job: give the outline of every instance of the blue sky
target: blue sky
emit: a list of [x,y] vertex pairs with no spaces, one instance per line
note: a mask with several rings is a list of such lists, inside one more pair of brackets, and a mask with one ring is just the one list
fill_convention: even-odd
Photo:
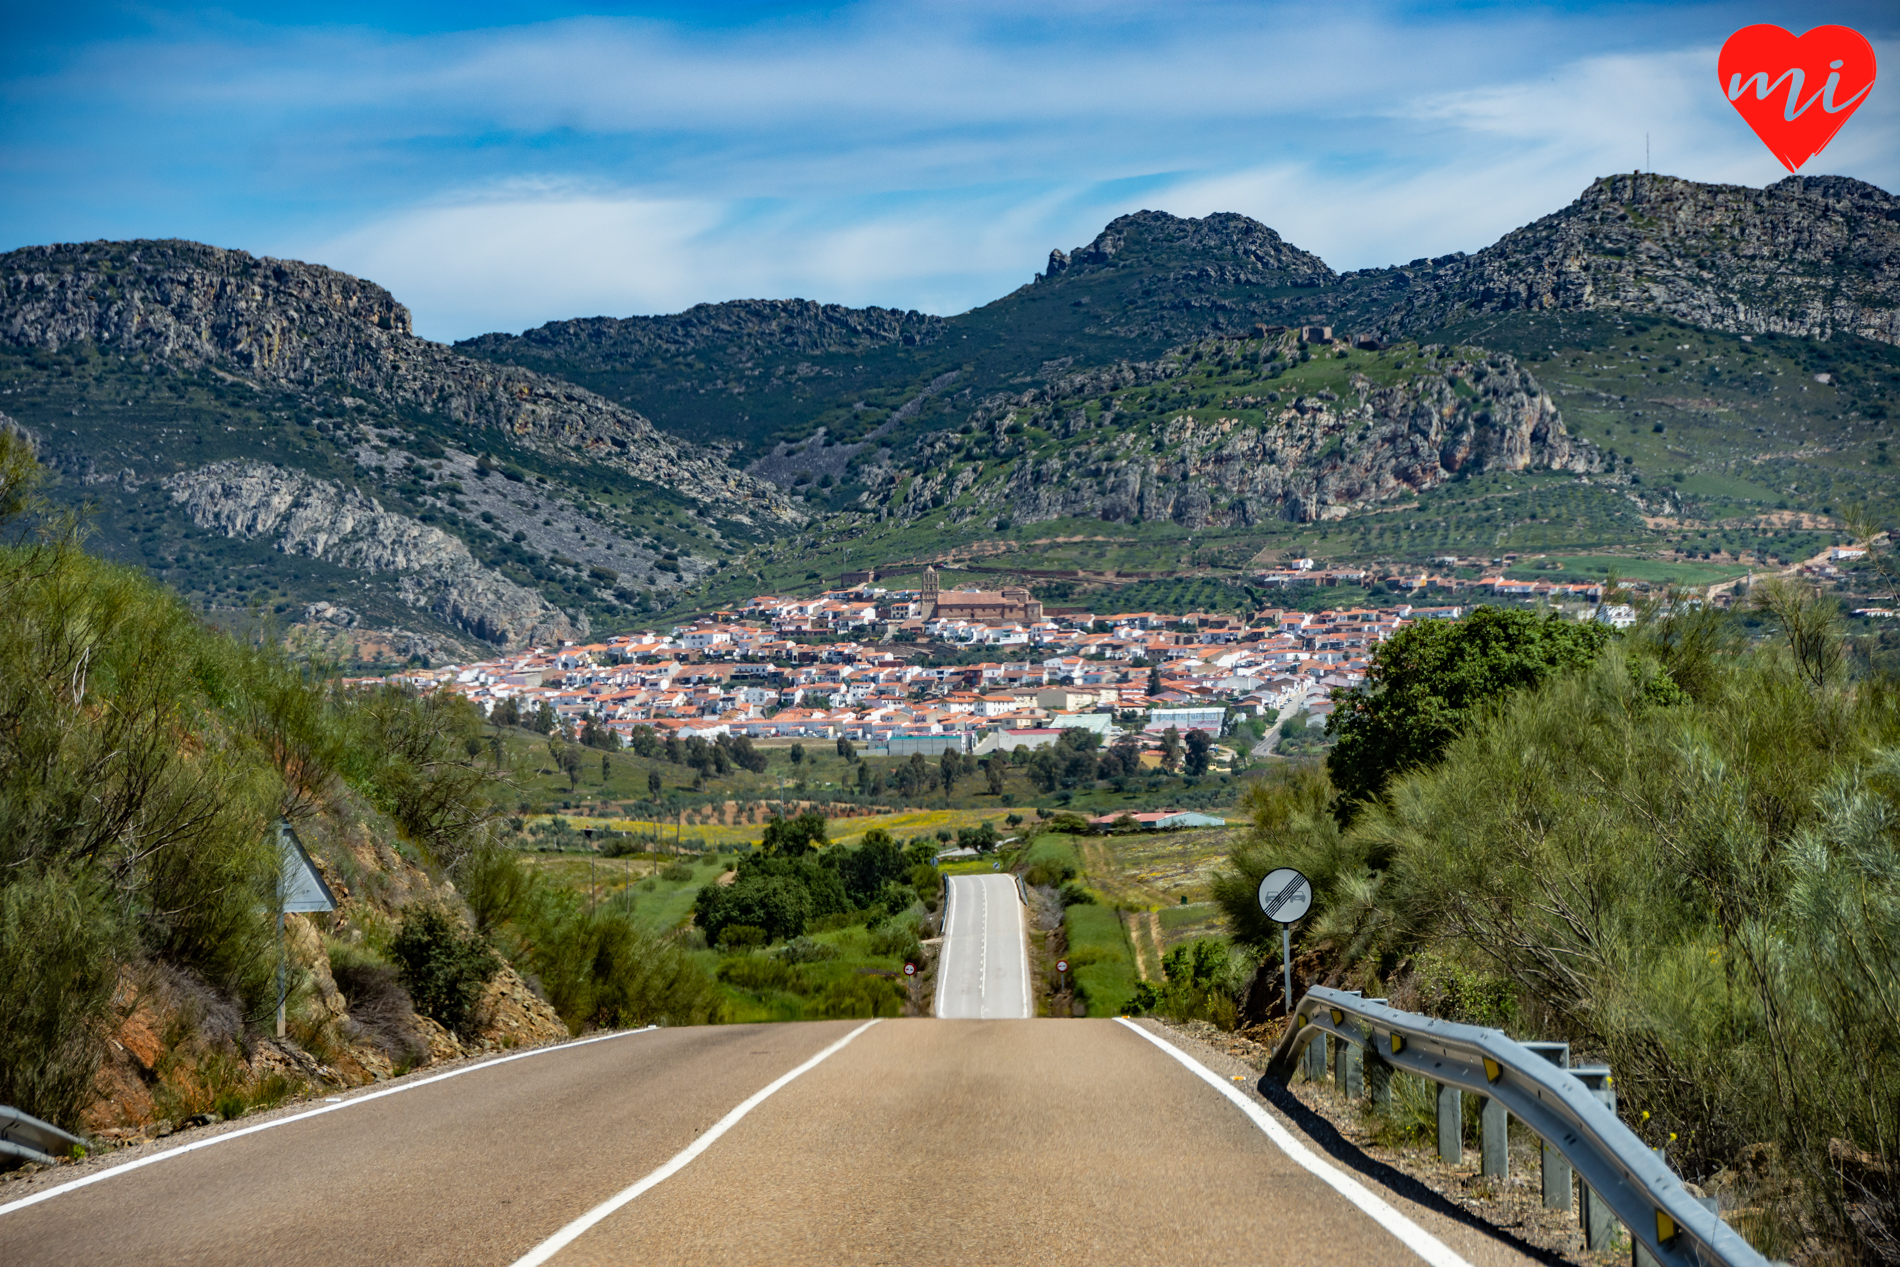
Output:
[[[1887,4],[1801,5],[982,3],[821,5],[289,4],[215,9],[147,4],[22,7],[0,2],[0,250],[45,241],[176,236],[329,264],[382,282],[413,308],[419,332],[442,340],[573,316],[676,311],[698,301],[786,296],[957,313],[1027,282],[1052,247],[1084,244],[1114,215],[1146,207],[1187,215],[1243,211],[1344,270],[1481,246],[1570,200],[1596,176],[1643,166],[1647,132],[1655,171],[1760,186],[1785,174],[1715,87],[1715,53],[1730,31],[1752,22],[1852,24],[1871,39],[1890,77],[1900,73],[1900,7]],[[1808,173],[1841,173],[1900,191],[1900,87],[1883,81]]]

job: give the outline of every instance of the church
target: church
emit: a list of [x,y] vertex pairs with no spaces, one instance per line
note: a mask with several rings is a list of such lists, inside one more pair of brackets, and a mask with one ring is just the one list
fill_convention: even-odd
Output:
[[958,590],[942,591],[934,568],[925,567],[922,600],[924,618],[959,620],[997,624],[1013,623],[1032,624],[1043,620],[1043,605],[1024,587],[1007,587],[999,592]]

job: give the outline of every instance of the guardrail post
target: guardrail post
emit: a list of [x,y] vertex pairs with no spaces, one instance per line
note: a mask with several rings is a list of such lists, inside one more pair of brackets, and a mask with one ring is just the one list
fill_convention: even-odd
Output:
[[[1569,1210],[1573,1208],[1573,1172],[1569,1163],[1557,1149],[1546,1141],[1542,1146],[1541,1184],[1543,1205],[1548,1209]],[[1522,1045],[1560,1068],[1568,1068],[1569,1044],[1562,1042],[1527,1042]]]
[[1368,1031],[1368,1041],[1365,1051],[1365,1074],[1367,1094],[1372,1105],[1380,1109],[1390,1105],[1392,1067],[1380,1049],[1378,1036]]
[[1481,1124],[1480,1137],[1481,1154],[1480,1173],[1485,1176],[1502,1178],[1508,1174],[1508,1114],[1503,1104],[1493,1097],[1483,1097],[1481,1105],[1480,1120]]
[[1314,1035],[1304,1052],[1304,1072],[1309,1081],[1318,1082],[1324,1080],[1327,1070],[1327,1054],[1328,1036],[1323,1032]]
[[1458,1088],[1439,1083],[1436,1102],[1438,1149],[1442,1161],[1449,1165],[1458,1165],[1462,1159],[1462,1093]]
[[1363,1095],[1362,1058],[1360,1045],[1349,1041],[1341,1040],[1335,1058],[1335,1087],[1340,1094],[1348,1098],[1357,1098]]
[[[1579,1184],[1581,1203],[1579,1219],[1584,1235],[1586,1248],[1594,1252],[1604,1250],[1612,1244],[1618,1222],[1608,1206],[1587,1184]],[[1616,1097],[1610,1069],[1607,1065],[1576,1066],[1570,1071],[1613,1113],[1616,1107]]]

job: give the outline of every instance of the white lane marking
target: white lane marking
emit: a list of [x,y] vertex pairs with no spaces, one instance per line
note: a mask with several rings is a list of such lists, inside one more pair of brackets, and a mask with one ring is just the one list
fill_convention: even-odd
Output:
[[701,1136],[666,1163],[623,1191],[572,1221],[514,1263],[511,1267],[539,1267],[602,1220],[685,1167],[752,1110],[778,1090],[840,1050],[876,1023],[873,1018],[798,1066],[784,1074],[741,1103]]
[[1018,934],[1017,939],[1020,957],[1022,998],[1022,1019],[1031,1019],[1035,1014],[1031,1006],[1030,977],[1027,950],[1027,920],[1022,906],[1013,907],[1018,913]]
[[1259,1105],[1187,1053],[1126,1018],[1118,1018],[1118,1022],[1163,1050],[1237,1106],[1292,1160],[1330,1186],[1433,1267],[1472,1267],[1469,1262],[1357,1181],[1318,1156],[1299,1141]]
[[945,910],[943,924],[943,939],[938,967],[938,984],[934,1009],[935,1015],[940,1018],[944,1015],[947,984],[949,979],[950,951],[954,944],[954,894],[956,887],[953,879],[947,879],[945,891]]
[[135,1159],[0,1206],[1,1216],[67,1192],[153,1164],[256,1133],[362,1104],[472,1072],[511,1062],[653,1031],[655,1026],[589,1038],[512,1054],[340,1101],[327,1101],[320,1107],[179,1146],[142,1158]]
[[990,886],[979,881],[978,890],[981,896],[981,930],[978,943],[979,949],[978,982],[979,989],[978,1012],[979,1019],[987,1019],[987,953],[989,946],[989,912],[988,891]]

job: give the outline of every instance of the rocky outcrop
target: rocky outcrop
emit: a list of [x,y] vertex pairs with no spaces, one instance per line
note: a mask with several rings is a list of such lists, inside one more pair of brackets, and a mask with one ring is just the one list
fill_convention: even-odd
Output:
[[169,477],[162,485],[198,526],[231,537],[266,540],[283,553],[309,557],[369,573],[392,573],[400,599],[473,636],[505,649],[582,638],[588,629],[585,616],[569,617],[538,595],[478,565],[462,540],[405,516],[392,513],[354,488],[261,462],[226,461]]
[[[1118,367],[1075,376],[1051,390],[984,402],[992,457],[966,462],[942,445],[924,455],[893,511],[908,518],[949,506],[953,515],[1003,514],[1020,523],[1086,516],[1120,522],[1171,520],[1190,528],[1246,526],[1277,518],[1302,522],[1331,519],[1410,493],[1424,492],[1462,474],[1540,469],[1586,474],[1603,469],[1599,451],[1568,433],[1552,398],[1514,358],[1467,350],[1435,359],[1433,368],[1384,386],[1354,375],[1350,396],[1319,393],[1283,397],[1266,383],[1222,401],[1223,412],[1210,419],[1185,410],[1157,420],[1134,417],[1111,408],[1090,416],[1081,403],[1174,376],[1182,362]],[[1027,428],[1040,428],[1064,439],[1057,451],[1018,451],[1012,438]]]
[[408,311],[380,286],[321,266],[267,258],[186,241],[164,240],[31,246],[0,256],[0,339],[20,347],[55,349],[77,341],[179,367],[208,364],[251,380],[313,390],[335,385],[398,410],[420,410],[463,426],[499,430],[520,441],[578,451],[594,462],[664,485],[740,521],[797,522],[804,518],[773,485],[746,477],[710,454],[662,435],[637,413],[566,382],[515,366],[473,359],[413,335]]
[[1038,283],[1139,265],[1158,269],[1174,280],[1233,286],[1314,286],[1333,281],[1336,275],[1319,257],[1286,243],[1274,229],[1237,213],[1216,213],[1203,218],[1185,218],[1158,211],[1145,210],[1113,219],[1092,242],[1069,253],[1052,249],[1045,271],[1037,276]]
[[1870,184],[1849,178],[1791,176],[1765,188],[1707,184],[1649,173],[1599,178],[1569,207],[1512,232],[1483,251],[1350,275],[1347,288],[1399,329],[1425,329],[1469,314],[1518,310],[1590,309],[1656,313],[1734,333],[1779,333],[1822,338],[1845,332],[1890,343],[1900,342],[1900,199]]

